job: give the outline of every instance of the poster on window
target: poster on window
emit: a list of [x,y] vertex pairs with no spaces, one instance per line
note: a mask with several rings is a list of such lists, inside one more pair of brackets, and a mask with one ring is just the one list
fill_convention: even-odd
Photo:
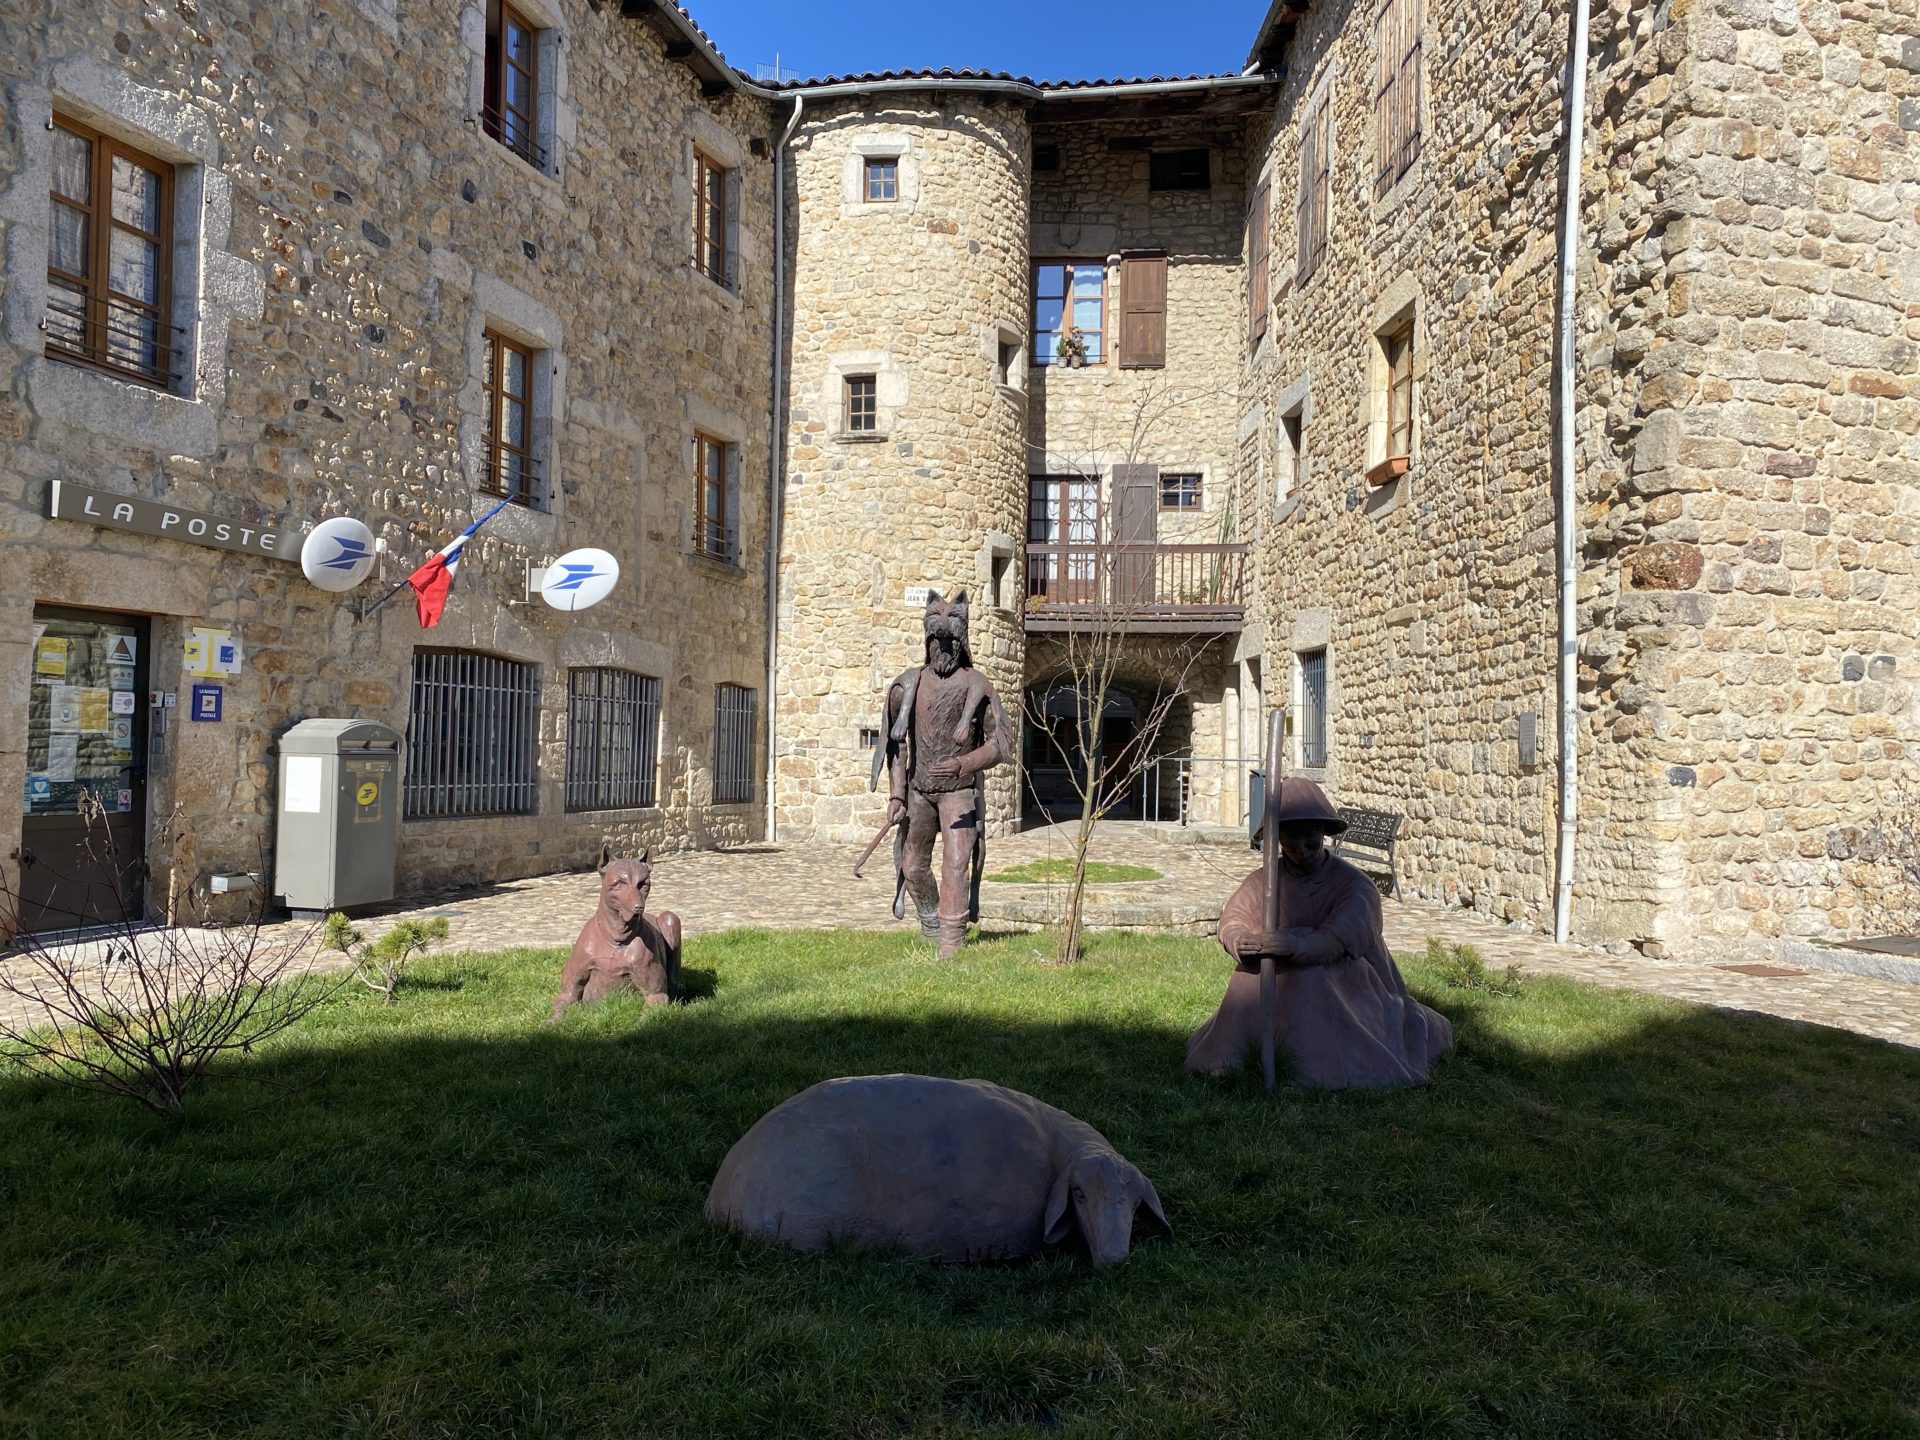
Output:
[[135,697],[130,688],[126,690],[118,690],[111,692],[111,713],[116,716],[131,716],[135,710]]
[[36,645],[36,659],[35,670],[37,675],[53,677],[65,676],[67,672],[70,640],[65,637],[53,637],[41,636]]
[[98,688],[82,688],[78,690],[79,704],[79,731],[84,734],[102,734],[106,732],[110,713],[109,704],[110,691]]
[[108,666],[109,688],[116,692],[130,692],[134,690],[135,666],[122,664]]
[[50,782],[73,782],[76,777],[78,750],[78,734],[52,734],[48,738],[47,760],[44,774]]
[[55,734],[74,733],[79,729],[81,714],[80,687],[61,685],[53,685],[50,690],[49,709],[49,730]]
[[115,716],[110,720],[108,730],[109,744],[117,753],[116,758],[128,758],[132,744],[132,718],[123,716]]

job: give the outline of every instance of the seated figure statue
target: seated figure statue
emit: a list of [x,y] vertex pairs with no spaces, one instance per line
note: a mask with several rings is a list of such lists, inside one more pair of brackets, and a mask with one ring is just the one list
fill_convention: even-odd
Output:
[[1450,1022],[1412,997],[1384,942],[1379,894],[1365,872],[1324,850],[1325,838],[1346,828],[1319,787],[1309,779],[1287,777],[1272,817],[1279,844],[1279,928],[1265,929],[1263,872],[1257,869],[1239,886],[1222,911],[1217,939],[1237,964],[1217,1012],[1189,1039],[1186,1067],[1199,1075],[1236,1071],[1260,1042],[1262,1021],[1258,967],[1262,954],[1276,957],[1277,1006],[1275,1046],[1290,1062],[1295,1083],[1314,1088],[1375,1087],[1424,1083],[1433,1060],[1452,1047]]

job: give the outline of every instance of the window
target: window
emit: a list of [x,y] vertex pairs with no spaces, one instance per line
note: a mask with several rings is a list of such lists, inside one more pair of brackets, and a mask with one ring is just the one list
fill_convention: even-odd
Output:
[[1327,763],[1327,651],[1321,649],[1298,654],[1300,714],[1300,763],[1305,768],[1323,768]]
[[864,164],[864,200],[869,203],[879,203],[892,202],[898,198],[898,157],[867,157]]
[[1386,374],[1386,463],[1399,462],[1401,472],[1410,453],[1413,427],[1413,379],[1412,374],[1413,326],[1410,318],[1402,326],[1382,337],[1381,342]]
[[472,651],[418,650],[414,654],[405,779],[405,815],[416,819],[536,813],[538,799],[536,751],[539,711],[537,667]]
[[1421,92],[1422,0],[1384,0],[1375,24],[1376,74],[1374,93],[1375,151],[1375,198],[1383,195],[1405,174],[1419,156],[1421,143]]
[[1016,387],[1020,384],[1019,369],[1020,343],[1017,338],[1010,338],[1003,331],[998,342],[996,379],[998,384],[1004,387]]
[[1160,509],[1165,510],[1197,510],[1201,508],[1202,478],[1199,474],[1177,474],[1163,473],[1160,477]]
[[1167,260],[1165,256],[1130,256],[1123,259],[1121,267],[1121,322],[1119,338],[1119,363],[1122,368],[1161,368],[1166,363]]
[[1328,242],[1328,213],[1331,190],[1332,119],[1330,84],[1324,83],[1309,106],[1300,131],[1300,184],[1296,207],[1297,233],[1297,284],[1303,286],[1324,260]]
[[721,286],[731,286],[731,256],[728,248],[730,171],[696,148],[695,153],[696,203],[693,266]]
[[844,401],[845,428],[848,433],[877,433],[877,381],[874,375],[848,375],[845,380]]
[[1210,151],[1204,148],[1156,152],[1151,153],[1149,185],[1150,191],[1205,190],[1210,188]]
[[858,748],[870,750],[880,747],[880,730],[876,727],[860,727],[859,732]]
[[1081,475],[1030,475],[1027,529],[1027,596],[1039,602],[1084,603],[1096,598],[1102,522],[1099,480]]
[[1033,170],[1037,173],[1048,173],[1060,171],[1061,152],[1059,144],[1036,144],[1033,148]]
[[181,376],[184,333],[169,323],[173,168],[119,141],[57,114],[53,121],[49,286],[45,324],[47,353],[167,389]]
[[732,445],[697,431],[695,438],[697,494],[695,544],[698,553],[732,563],[738,559],[738,505],[731,459]]
[[1304,479],[1305,456],[1304,443],[1304,403],[1282,415],[1280,420],[1276,483],[1276,505],[1283,504],[1300,492]]
[[1248,261],[1249,345],[1257,346],[1267,330],[1269,306],[1270,208],[1270,183],[1263,182],[1256,191],[1249,215],[1247,252]]
[[755,793],[754,763],[756,691],[727,683],[716,686],[716,717],[713,783],[714,804],[751,803]]
[[530,507],[540,503],[538,469],[533,451],[532,381],[535,352],[489,329],[483,337],[487,412],[485,434],[487,470],[481,489]]
[[569,810],[626,809],[655,806],[661,683],[657,678],[613,668],[582,668],[569,671],[568,740],[565,804]]
[[1036,365],[1101,364],[1105,350],[1106,267],[1103,261],[1042,262],[1035,266],[1033,333]]
[[489,0],[482,116],[484,132],[540,170],[547,170],[547,154],[538,141],[540,33],[532,23],[504,0]]

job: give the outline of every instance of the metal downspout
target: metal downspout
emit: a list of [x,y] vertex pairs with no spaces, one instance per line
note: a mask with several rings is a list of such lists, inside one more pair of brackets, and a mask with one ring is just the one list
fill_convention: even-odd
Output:
[[775,231],[771,367],[767,572],[766,795],[767,799],[766,839],[769,844],[777,841],[776,760],[779,551],[781,546],[784,366],[785,234],[784,152],[801,119],[805,96],[795,95],[792,116],[773,151]]
[[1571,37],[1563,118],[1565,127],[1564,196],[1560,230],[1556,352],[1556,492],[1558,556],[1559,729],[1560,751],[1559,832],[1555,883],[1554,938],[1563,944],[1570,939],[1574,865],[1578,831],[1577,782],[1579,705],[1577,664],[1578,504],[1575,432],[1575,292],[1589,43],[1588,0],[1573,0]]

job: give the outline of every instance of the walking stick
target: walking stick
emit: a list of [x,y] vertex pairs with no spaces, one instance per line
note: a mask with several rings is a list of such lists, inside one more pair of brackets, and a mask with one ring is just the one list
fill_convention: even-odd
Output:
[[[1269,726],[1262,849],[1264,893],[1264,929],[1270,934],[1278,931],[1280,918],[1279,857],[1276,816],[1280,809],[1280,778],[1284,740],[1284,710],[1273,710]],[[1260,958],[1261,1057],[1264,1088],[1270,1092],[1276,1085],[1275,1034],[1277,1026],[1277,992],[1276,957],[1264,953]]]

